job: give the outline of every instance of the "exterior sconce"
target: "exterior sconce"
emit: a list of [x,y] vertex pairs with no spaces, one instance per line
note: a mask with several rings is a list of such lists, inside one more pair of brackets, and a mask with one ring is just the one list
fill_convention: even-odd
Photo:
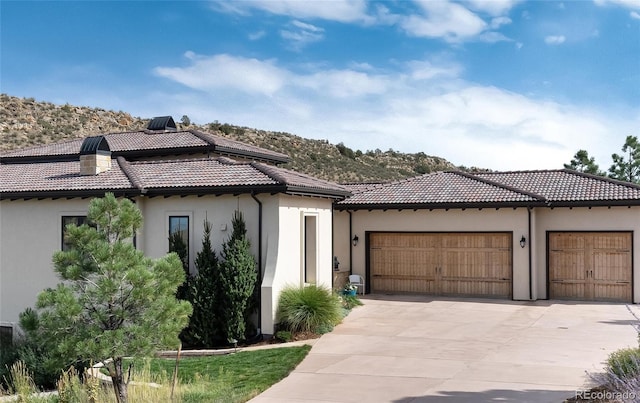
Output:
[[526,239],[524,235],[523,235],[520,240],[519,243],[522,249],[523,248],[524,248],[526,244]]
[[355,234],[352,240],[352,243],[354,247],[357,246],[357,245],[359,241],[359,237],[356,235]]

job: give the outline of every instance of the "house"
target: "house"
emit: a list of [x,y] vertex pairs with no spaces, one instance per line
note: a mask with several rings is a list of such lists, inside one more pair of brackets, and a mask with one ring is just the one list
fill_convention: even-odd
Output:
[[273,334],[275,308],[280,290],[286,285],[316,284],[330,286],[332,282],[332,203],[351,194],[345,187],[278,167],[289,160],[286,155],[195,130],[178,130],[171,117],[153,119],[147,128],[141,131],[108,134],[8,152],[0,155],[0,324],[4,334],[13,332],[21,311],[34,304],[38,293],[58,282],[51,261],[54,252],[65,247],[63,232],[67,223],[82,223],[86,217],[89,201],[108,192],[134,201],[144,216],[144,227],[135,237],[135,245],[148,256],[156,258],[168,253],[170,233],[179,232],[187,244],[190,270],[195,271],[194,259],[200,249],[205,218],[212,223],[212,243],[218,252],[231,233],[231,218],[237,209],[244,214],[249,239],[260,268],[260,302],[259,325],[263,333]]
[[596,301],[640,302],[640,259],[635,259],[634,252],[640,249],[640,239],[634,235],[640,232],[640,186],[610,179],[564,169],[543,171],[466,173],[460,172],[437,172],[388,184],[350,186],[354,196],[336,202],[334,208],[334,252],[340,261],[350,263],[345,269],[364,276],[368,293],[422,293],[431,295],[478,296],[518,300],[561,299]]
[[640,246],[640,187],[636,185],[568,170],[466,173],[454,171],[433,173],[391,183],[338,185],[279,167],[288,161],[287,155],[195,130],[178,130],[171,117],[155,118],[145,130],[96,136],[0,154],[0,330],[6,333],[15,329],[19,313],[34,303],[38,292],[59,282],[52,269],[51,254],[65,247],[63,231],[67,222],[83,223],[90,199],[108,192],[133,200],[143,213],[144,226],[133,241],[148,257],[162,257],[169,249],[168,236],[178,232],[187,243],[190,271],[195,271],[194,260],[200,248],[205,218],[212,223],[212,243],[218,251],[230,235],[230,221],[235,210],[244,214],[253,253],[259,263],[260,299],[259,326],[264,334],[273,334],[277,299],[283,286],[313,284],[331,286],[351,273],[364,276],[366,292],[488,297],[518,300],[559,299],[640,303],[640,260],[633,257]]

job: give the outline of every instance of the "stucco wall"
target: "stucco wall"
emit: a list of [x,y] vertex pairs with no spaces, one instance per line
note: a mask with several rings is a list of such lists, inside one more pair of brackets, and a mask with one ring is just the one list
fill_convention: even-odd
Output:
[[332,275],[332,224],[331,201],[327,199],[294,197],[283,195],[279,195],[277,204],[272,202],[265,204],[270,227],[266,242],[268,243],[267,250],[265,273],[262,288],[262,331],[266,334],[272,334],[274,329],[278,298],[281,290],[287,286],[299,287],[304,285],[302,269],[303,263],[304,215],[311,215],[317,217],[316,225],[317,229],[316,245],[317,255],[317,265],[316,284],[331,287]]
[[189,216],[190,237],[189,253],[190,267],[191,273],[195,272],[194,260],[201,247],[203,232],[203,224],[206,218],[211,224],[211,243],[216,252],[220,253],[222,244],[228,240],[232,232],[231,220],[236,209],[242,212],[247,227],[247,236],[251,243],[253,255],[258,259],[258,204],[248,195],[236,196],[227,195],[218,197],[212,196],[171,197],[137,198],[136,203],[143,213],[144,217],[144,226],[138,237],[138,246],[148,257],[157,258],[163,256],[168,252],[169,216]]
[[634,289],[633,302],[640,302],[640,260],[636,254],[640,249],[640,238],[636,235],[640,233],[640,207],[614,207],[610,208],[604,207],[595,207],[593,208],[576,208],[534,209],[535,219],[535,233],[537,241],[535,248],[535,259],[536,289],[538,298],[547,298],[546,281],[547,264],[546,255],[546,232],[551,231],[633,231],[633,246],[634,256],[633,260],[634,280],[633,291]]
[[53,270],[52,257],[53,253],[61,248],[62,240],[62,215],[86,215],[89,201],[80,199],[64,200],[0,201],[0,321],[14,323],[18,321],[18,316],[25,308],[34,306],[37,294],[45,288],[55,286],[59,281]]
[[[359,243],[356,247],[351,246],[353,254],[353,265],[352,269],[354,273],[366,276],[366,255],[365,232],[511,232],[513,236],[513,299],[520,300],[529,300],[529,263],[528,246],[522,249],[518,243],[522,235],[528,236],[528,217],[526,208],[513,209],[508,207],[504,209],[471,209],[463,210],[459,209],[445,210],[406,210],[370,211],[362,210],[352,212],[352,225],[353,235],[358,235]],[[336,234],[336,242],[341,242],[341,246],[335,248],[343,253],[344,244],[350,240],[342,234]],[[336,229],[344,233],[344,226],[336,225]],[[348,215],[341,213],[341,219],[348,219]]]
[[[0,258],[0,322],[17,322],[19,312],[34,304],[37,294],[46,287],[54,286],[58,281],[53,271],[50,256],[61,247],[61,215],[86,215],[89,200],[76,199],[66,200],[2,201],[0,212],[1,253]],[[262,329],[264,333],[272,333],[276,308],[280,290],[287,285],[302,286],[303,248],[303,228],[304,214],[316,217],[317,238],[315,247],[317,254],[316,284],[332,287],[332,224],[331,201],[327,199],[278,195],[257,195],[263,206],[263,244],[261,266],[264,270],[262,289]],[[243,213],[254,256],[259,258],[259,205],[250,195],[237,196],[171,197],[140,197],[135,200],[144,217],[144,225],[137,237],[137,247],[150,257],[157,258],[165,255],[168,250],[168,229],[169,216],[189,216],[190,232],[189,254],[191,271],[195,272],[194,260],[201,247],[204,219],[208,219],[212,225],[211,240],[214,248],[219,254],[222,244],[230,237],[232,230],[231,219],[236,208]]]

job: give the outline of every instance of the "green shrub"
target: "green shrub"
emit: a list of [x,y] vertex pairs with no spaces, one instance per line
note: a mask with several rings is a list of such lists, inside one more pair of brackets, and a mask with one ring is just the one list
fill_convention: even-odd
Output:
[[295,287],[287,287],[280,294],[277,313],[277,319],[282,326],[292,332],[306,331],[307,332],[315,330],[322,326],[333,326],[339,323],[342,318],[341,311],[341,304],[339,298],[333,294],[330,290],[324,287],[311,286],[301,288]]
[[358,306],[362,306],[363,304],[359,299],[357,296],[349,295],[343,295],[342,297],[341,295],[342,305],[344,309],[350,310]]
[[11,370],[15,364],[19,362],[28,372],[37,387],[43,389],[50,389],[54,388],[60,371],[64,369],[62,365],[55,365],[55,361],[51,360],[49,354],[43,346],[39,346],[36,342],[30,341],[27,339],[20,339],[13,343],[3,344],[0,348],[0,390],[9,388],[8,381],[11,377]]
[[293,337],[291,332],[282,330],[281,331],[277,331],[275,335],[275,338],[284,342],[288,342],[292,341]]
[[618,350],[609,355],[607,361],[606,370],[619,378],[633,378],[640,375],[640,348],[627,348],[625,349]]

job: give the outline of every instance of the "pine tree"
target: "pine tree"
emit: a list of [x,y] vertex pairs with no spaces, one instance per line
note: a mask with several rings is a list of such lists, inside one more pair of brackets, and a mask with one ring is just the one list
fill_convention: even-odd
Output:
[[219,345],[223,337],[220,320],[220,305],[219,301],[220,297],[219,264],[216,254],[211,245],[211,223],[205,219],[201,251],[197,255],[195,262],[198,271],[189,286],[188,300],[192,303],[193,313],[190,319],[188,328],[183,331],[181,337],[184,342],[193,347],[210,348]]
[[35,310],[25,311],[21,316],[21,324],[28,337],[46,347],[52,358],[65,367],[78,362],[100,362],[110,359],[106,366],[113,383],[117,401],[123,403],[128,401],[127,382],[123,368],[123,359],[128,356],[139,357],[151,356],[157,349],[178,346],[178,334],[187,323],[191,308],[189,303],[175,299],[176,288],[184,281],[184,272],[177,254],[170,254],[154,261],[135,248],[131,240],[142,224],[142,215],[135,205],[127,199],[119,201],[110,193],[103,198],[91,200],[87,219],[96,227],[68,225],[67,231],[72,250],[55,252],[53,259],[55,270],[62,281],[56,288],[45,290],[39,294]]
[[237,210],[232,220],[233,232],[231,237],[223,246],[222,254],[223,260],[220,266],[220,283],[222,290],[220,301],[221,309],[221,318],[224,328],[225,336],[229,342],[244,339],[246,326],[245,319],[245,312],[250,299],[253,294],[257,279],[256,262],[250,251],[250,243],[246,236],[246,227],[242,214]]
[[622,148],[623,155],[614,154],[612,155],[613,163],[609,170],[610,176],[615,179],[631,182],[638,183],[640,182],[640,143],[636,136],[627,136],[625,143]]
[[588,152],[585,150],[578,150],[569,164],[564,164],[565,168],[574,170],[595,175],[604,175],[600,170],[599,166],[595,163],[595,159],[589,156]]

